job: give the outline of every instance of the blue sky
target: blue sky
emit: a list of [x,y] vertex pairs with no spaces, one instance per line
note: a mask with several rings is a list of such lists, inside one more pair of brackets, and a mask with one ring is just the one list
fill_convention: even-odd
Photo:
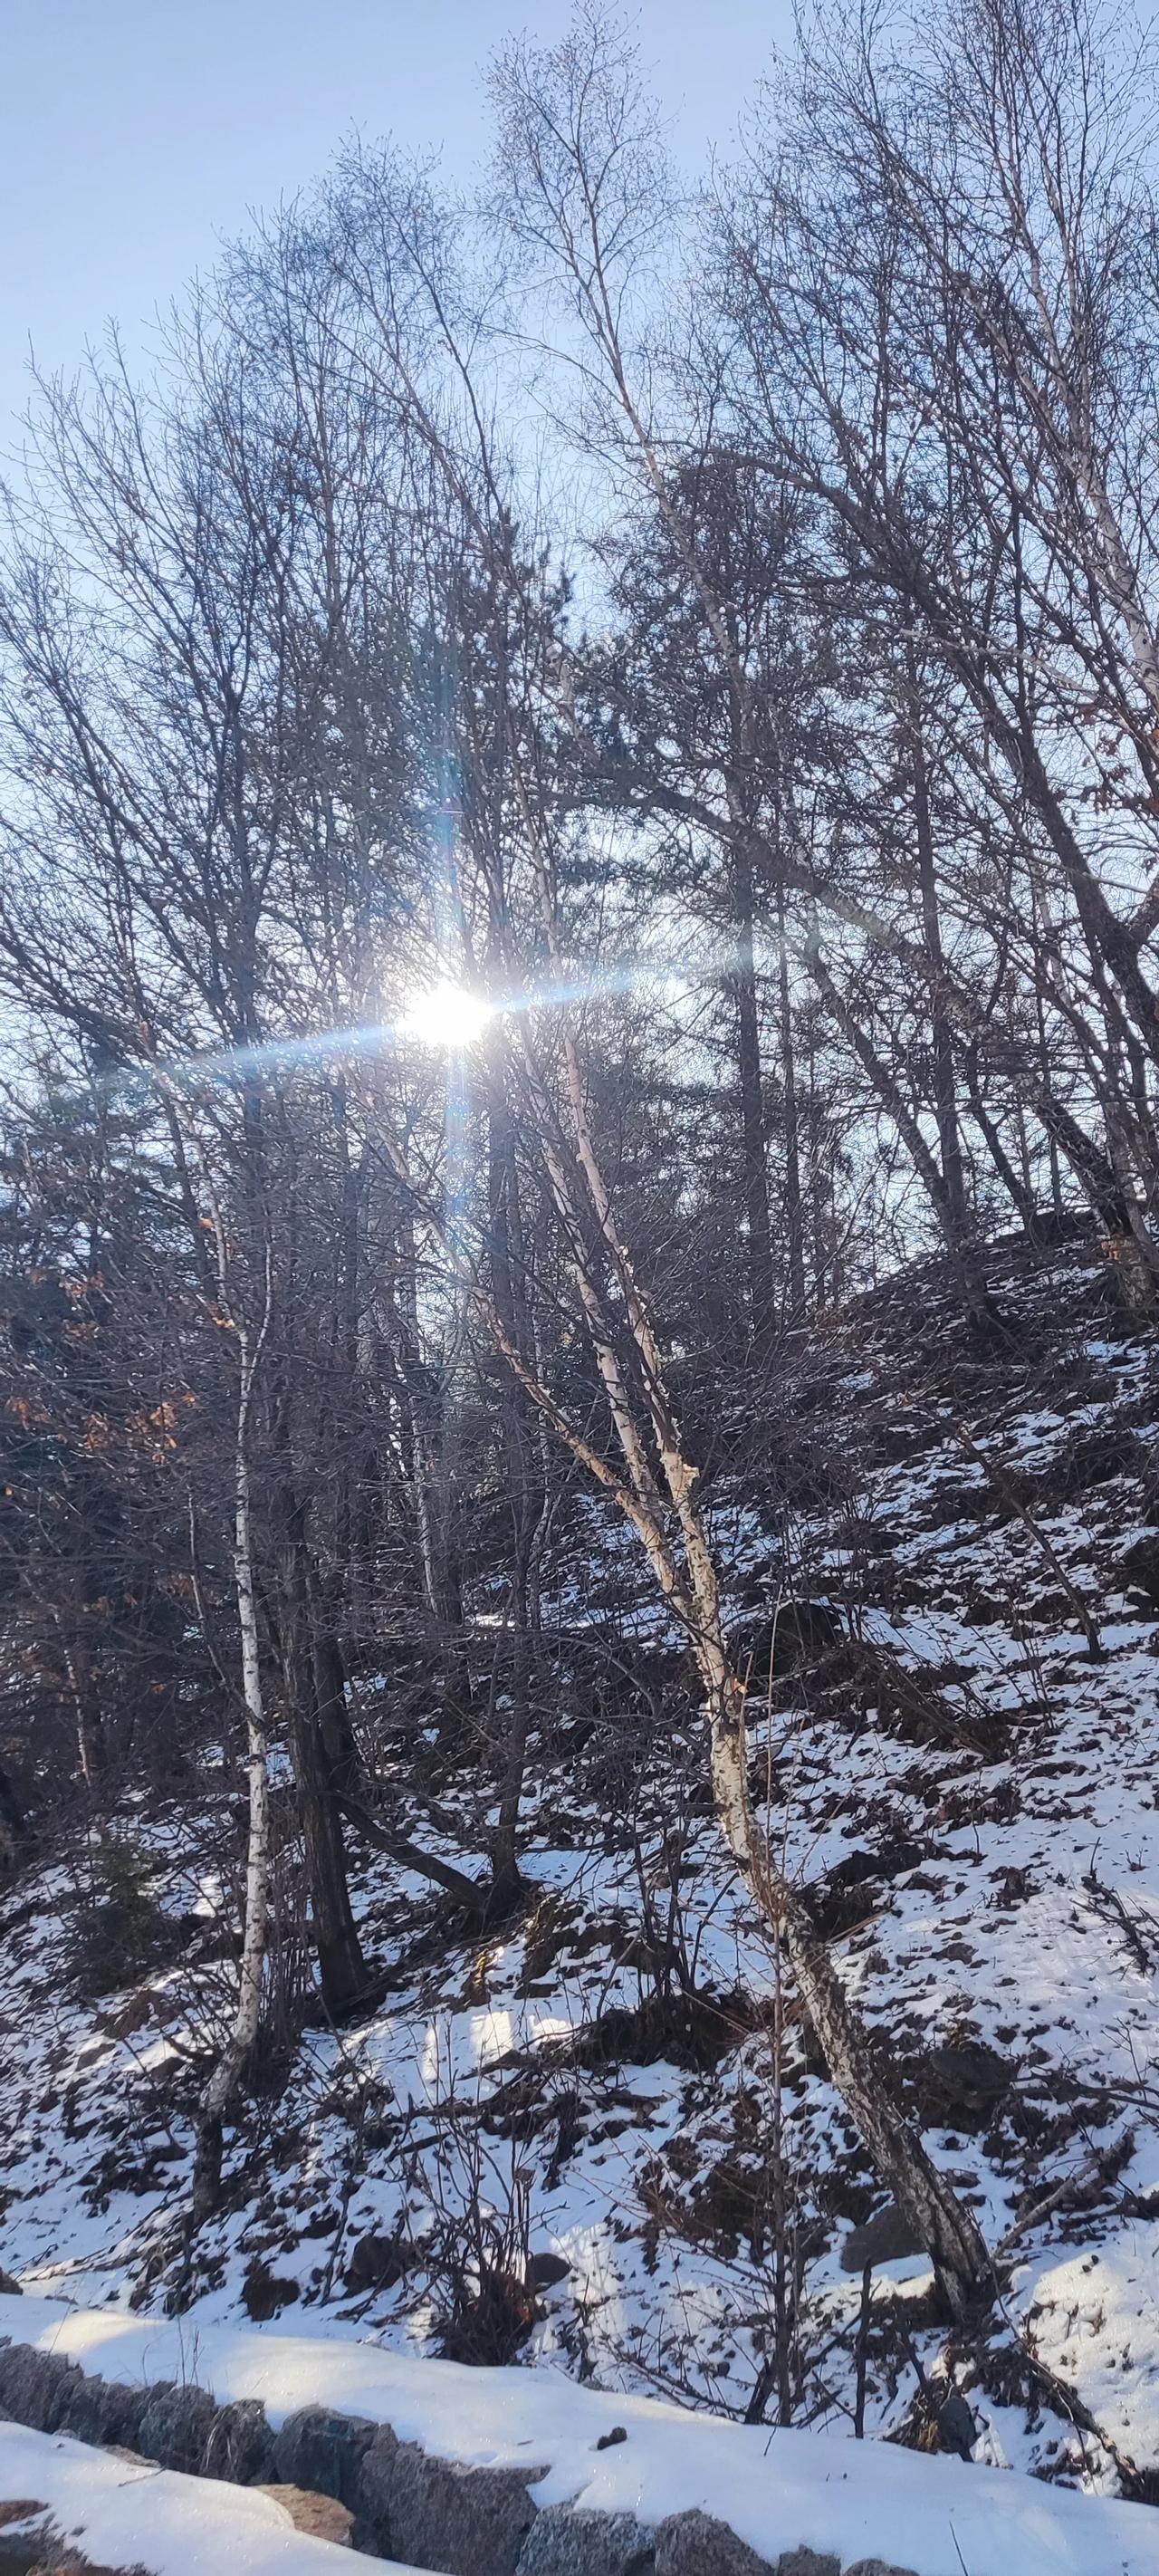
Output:
[[[216,240],[243,227],[248,209],[293,192],[321,167],[351,125],[411,147],[440,146],[455,177],[466,182],[482,164],[487,142],[482,70],[492,46],[521,26],[548,40],[567,24],[567,0],[338,0],[18,0],[6,0],[0,65],[0,447],[18,444],[17,414],[28,400],[27,347],[47,366],[71,365],[112,314],[135,345],[151,312],[212,258]],[[790,29],[787,0],[641,0],[638,32],[682,163],[694,167],[711,144],[727,148],[741,101]]]

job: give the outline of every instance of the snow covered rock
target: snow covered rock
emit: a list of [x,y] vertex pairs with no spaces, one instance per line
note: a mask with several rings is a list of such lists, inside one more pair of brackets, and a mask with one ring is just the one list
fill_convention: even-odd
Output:
[[431,2457],[412,2443],[398,2443],[390,2433],[380,2433],[365,2459],[361,2487],[362,2511],[379,2546],[450,2576],[515,2576],[523,2544],[537,2511],[528,2486],[545,2474],[544,2467],[463,2467],[456,2462]]
[[0,2350],[0,2414],[32,2429],[52,2432],[58,2424],[82,2378],[82,2372],[64,2357],[31,2345],[14,2344]]
[[323,2406],[306,2406],[292,2413],[274,2436],[273,2475],[278,2481],[332,2497],[351,2508],[360,2496],[364,2457],[379,2428],[372,2420],[342,2413]]
[[911,2223],[892,2200],[862,2225],[849,2231],[841,2246],[840,2259],[843,2272],[856,2273],[883,2263],[924,2253],[924,2249]]
[[[248,2398],[217,2409],[199,2466],[199,2473],[240,2484],[267,2487],[275,2478],[273,2438],[261,2402]],[[298,2492],[300,2481],[285,2481],[290,2491]]]
[[[841,2576],[840,2560],[831,2553],[819,2553],[804,2545],[780,2554],[774,2563],[756,2553],[723,2521],[696,2508],[668,2517],[660,2526],[655,2537],[655,2576]],[[906,2576],[904,2571],[881,2568],[881,2576]]]
[[527,2264],[525,2278],[528,2289],[547,2289],[558,2286],[571,2277],[572,2265],[566,2258],[548,2248],[532,2253]]
[[638,2523],[630,2513],[604,2514],[552,2505],[536,2515],[518,2561],[518,2576],[653,2576],[653,2534]]
[[168,2468],[196,2476],[203,2468],[218,2409],[212,2396],[204,2389],[188,2385],[159,2388],[153,2393],[141,2417],[136,2447],[144,2456]]
[[141,2419],[152,2393],[149,2389],[108,2381],[101,2375],[77,2375],[58,2414],[57,2429],[91,2445],[138,2450]]
[[777,2576],[769,2561],[759,2556],[723,2522],[698,2508],[669,2516],[658,2528],[655,2541],[655,2576]]
[[915,2576],[915,2571],[888,2566],[885,2562],[878,2558],[861,2560],[845,2572],[847,2576]]

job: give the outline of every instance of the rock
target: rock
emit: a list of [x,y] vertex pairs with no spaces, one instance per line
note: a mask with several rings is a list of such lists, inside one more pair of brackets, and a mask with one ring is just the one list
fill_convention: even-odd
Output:
[[605,2513],[554,2506],[538,2511],[518,2559],[518,2576],[653,2576],[653,2535],[627,2513]]
[[916,2576],[916,2571],[899,2567],[876,2558],[860,2560],[845,2571],[845,2576]]
[[390,2555],[392,2487],[395,2465],[400,2445],[391,2427],[368,2425],[366,2444],[358,2455],[356,2478],[352,2492],[344,2499],[355,2504],[356,2514],[354,2544],[360,2551]]
[[890,2202],[863,2225],[850,2231],[841,2247],[841,2267],[846,2272],[857,2273],[889,2260],[922,2253],[924,2249],[917,2232],[896,2203]]
[[[253,2485],[268,2483],[274,2468],[274,2440],[260,2400],[236,2401],[219,2409],[207,2439],[202,2464],[202,2474],[238,2484]],[[297,2494],[297,2486],[288,2490]]]
[[1001,1621],[1006,1614],[1004,1604],[994,1596],[978,1589],[969,1597],[961,1615],[965,1624],[981,1626],[993,1625]]
[[82,2376],[77,2387],[69,2392],[56,2429],[93,2446],[136,2450],[141,2419],[152,2392],[145,2388],[112,2383],[95,2374]]
[[525,2278],[528,2288],[550,2288],[570,2278],[572,2267],[565,2258],[549,2250],[533,2253],[527,2265]]
[[254,2322],[265,2322],[278,2315],[283,2307],[298,2300],[300,2293],[300,2284],[294,2276],[277,2276],[261,2256],[255,2256],[248,2266],[241,2292],[242,2302]]
[[620,2425],[615,2425],[610,2430],[598,2437],[595,2447],[598,2452],[626,2443],[628,2436],[626,2428]]
[[667,2517],[660,2525],[655,2536],[655,2576],[776,2576],[769,2562],[759,2556],[724,2523],[696,2508]]
[[372,2232],[361,2237],[353,2247],[345,2275],[345,2287],[354,2293],[371,2289],[393,2287],[404,2275],[407,2267],[398,2238]]
[[815,1927],[823,1939],[831,1940],[839,1937],[869,1916],[881,1901],[880,1883],[886,1873],[881,1856],[868,1851],[857,1850],[827,1872],[823,1878],[803,1890]]
[[796,1667],[817,1663],[844,1641],[846,1631],[840,1616],[826,1601],[805,1600],[782,1602],[774,1618],[751,1618],[730,1629],[729,1644],[734,1657],[745,1667],[754,1695],[760,1695],[768,1686],[771,1667],[774,1676]]
[[23,2296],[21,2283],[4,2270],[0,2268],[0,2294],[14,2296]]
[[15,2499],[0,2503],[0,2530],[16,2522],[30,2521],[33,2517],[47,2515],[48,2506],[39,2501],[26,2499]]
[[817,2553],[805,2545],[782,2554],[777,2563],[776,2576],[841,2576],[840,2562],[837,2556],[830,2553]]
[[52,2433],[58,2428],[60,2417],[84,2374],[64,2358],[23,2345],[10,2345],[0,2348],[0,2414],[35,2430]]
[[151,2389],[138,2429],[137,2446],[143,2455],[167,2468],[193,2475],[200,2474],[219,2410],[211,2394],[193,2385],[176,2385]]
[[123,2039],[134,2035],[151,2023],[156,2017],[157,1999],[149,1988],[143,1988],[134,1993],[125,2003],[100,2017],[99,2025],[114,2038]]
[[[357,2510],[361,2502],[361,2482],[366,2455],[371,2445],[382,2436],[374,2422],[311,2406],[291,2415],[273,2439],[273,2470],[276,2481],[333,2498]],[[391,2443],[395,2438],[386,2427],[382,2429]]]
[[915,2069],[920,2107],[926,2124],[970,2128],[987,2121],[1010,2087],[1016,2071],[1011,2063],[981,2041],[969,2040],[960,2044],[938,2047],[924,2052]]
[[468,2468],[431,2457],[382,2428],[367,2452],[360,2482],[357,2539],[362,2542],[367,2525],[375,2546],[386,2555],[451,2576],[512,2576],[537,2510],[527,2487],[546,2472],[543,2467]]
[[1119,1559],[1119,1576],[1143,1595],[1154,1607],[1159,1607],[1159,1538],[1152,1532],[1134,1543]]
[[957,2453],[960,2457],[968,2459],[978,2438],[979,2429],[966,2399],[957,2391],[953,2391],[939,2407],[937,2419],[940,2439],[946,2448]]
[[393,2286],[401,2276],[403,2268],[396,2242],[388,2236],[372,2232],[363,2236],[354,2244],[344,2276],[346,2289],[355,2293],[375,2288]]
[[293,2485],[273,2483],[260,2485],[258,2490],[282,2506],[299,2532],[328,2541],[340,2547],[350,2548],[353,2517],[350,2509],[333,2497],[304,2490]]

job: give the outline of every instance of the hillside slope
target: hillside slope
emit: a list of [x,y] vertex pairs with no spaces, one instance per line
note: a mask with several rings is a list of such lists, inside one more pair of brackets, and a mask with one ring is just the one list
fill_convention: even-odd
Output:
[[[91,2303],[178,2305],[193,2336],[241,2315],[471,2362],[516,2361],[732,2414],[931,2444],[950,2382],[971,2408],[974,2458],[1148,2500],[1159,2492],[1159,1989],[1159,1471],[1159,1340],[1116,1314],[1098,1265],[1076,1248],[1039,1267],[996,1255],[994,1284],[1009,1330],[991,1352],[964,1350],[935,1269],[911,1275],[787,1356],[773,1419],[727,1427],[713,1489],[715,1525],[752,1668],[753,1783],[938,2156],[1009,2261],[1006,2301],[983,2341],[949,2350],[921,2259],[900,2256],[876,2270],[868,2318],[841,2249],[882,2201],[840,2104],[806,2048],[768,1944],[715,1841],[692,1682],[620,1531],[584,1505],[559,1547],[554,1688],[527,1837],[528,1909],[481,1943],[468,1941],[427,1884],[360,1853],[356,1904],[382,1996],[362,2021],[335,2033],[316,2020],[270,2061],[229,2163],[226,2205],[189,2255],[183,2225],[200,2054],[229,1993],[222,1890],[236,1864],[228,1781],[207,1772],[198,1816],[141,1798],[125,1807],[123,1838],[150,1861],[173,1938],[110,1992],[77,1963],[85,1863],[61,1852],[10,1888],[4,1907],[0,2263],[29,2290]],[[416,1755],[378,1745],[378,1786],[427,1845],[460,1863],[481,1831],[468,1744],[448,1745],[431,1724]]]

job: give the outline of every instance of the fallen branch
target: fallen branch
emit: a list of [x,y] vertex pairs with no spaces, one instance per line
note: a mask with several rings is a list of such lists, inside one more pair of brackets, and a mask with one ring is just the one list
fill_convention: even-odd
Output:
[[385,1825],[354,1797],[347,1792],[339,1799],[343,1813],[364,1837],[389,1857],[438,1885],[473,1913],[485,1913],[491,1893],[489,1884],[477,1881],[453,1866],[426,1852],[407,1838]]

